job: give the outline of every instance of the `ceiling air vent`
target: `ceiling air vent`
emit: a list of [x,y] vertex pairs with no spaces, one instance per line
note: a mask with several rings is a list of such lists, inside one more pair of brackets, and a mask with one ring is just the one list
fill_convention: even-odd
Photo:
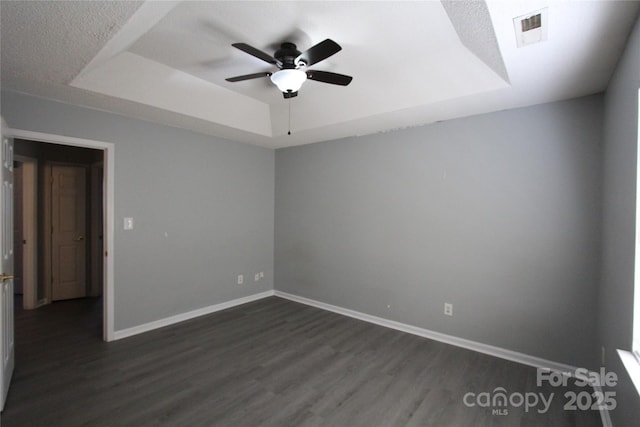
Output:
[[537,14],[532,16],[528,18],[526,18],[520,21],[521,22],[521,26],[522,32],[524,32],[532,30],[536,28],[540,28],[541,26],[541,14],[539,13]]
[[547,31],[548,27],[547,20],[547,8],[545,8],[531,13],[514,18],[514,28],[518,47],[521,47],[547,40]]

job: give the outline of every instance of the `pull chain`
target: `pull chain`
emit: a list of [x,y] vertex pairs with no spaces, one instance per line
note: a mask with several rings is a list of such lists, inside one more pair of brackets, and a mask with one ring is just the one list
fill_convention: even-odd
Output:
[[291,135],[291,98],[289,98],[288,101],[288,135]]

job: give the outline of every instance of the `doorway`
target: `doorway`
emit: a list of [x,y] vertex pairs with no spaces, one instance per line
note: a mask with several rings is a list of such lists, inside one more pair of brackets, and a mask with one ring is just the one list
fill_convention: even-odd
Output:
[[[14,129],[7,129],[7,135],[16,139],[30,141],[59,149],[74,147],[88,148],[100,154],[100,160],[92,163],[89,167],[91,177],[100,176],[99,182],[91,178],[88,188],[100,187],[101,197],[100,226],[95,220],[87,225],[87,230],[98,230],[94,244],[88,243],[89,251],[100,250],[98,260],[94,259],[92,264],[99,264],[101,268],[93,268],[91,278],[101,274],[101,290],[90,285],[88,290],[89,296],[101,292],[103,296],[103,340],[108,341],[114,340],[114,323],[113,302],[114,296],[113,285],[113,278],[114,198],[113,194],[114,182],[114,144],[106,142]],[[46,295],[47,286],[43,286],[44,289],[38,289],[38,294]],[[63,163],[67,163],[69,158],[57,159]],[[39,179],[38,184],[44,186],[44,182]],[[37,302],[48,302],[41,299]],[[44,280],[38,280],[41,285]],[[95,200],[92,206],[96,206]],[[96,241],[101,238],[101,242]]]
[[[15,138],[15,152],[19,155],[37,159],[37,180],[40,184],[37,193],[37,220],[32,224],[24,214],[17,222],[23,228],[27,224],[37,229],[38,262],[30,267],[36,272],[26,270],[26,265],[18,267],[25,277],[30,273],[40,278],[34,283],[25,281],[23,287],[25,292],[32,291],[39,306],[62,300],[102,295],[102,276],[93,275],[92,268],[103,259],[102,237],[103,223],[92,229],[93,217],[102,218],[102,191],[98,190],[102,177],[94,172],[94,166],[103,163],[103,150],[47,144]],[[28,239],[16,239],[16,253],[28,243]],[[23,306],[27,306],[27,299],[25,294]],[[17,194],[16,203],[21,198]],[[90,251],[94,246],[98,251]]]

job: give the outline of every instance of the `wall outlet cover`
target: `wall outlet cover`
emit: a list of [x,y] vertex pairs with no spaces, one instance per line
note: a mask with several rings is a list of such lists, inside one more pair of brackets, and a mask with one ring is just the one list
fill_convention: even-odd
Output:
[[453,314],[453,305],[450,303],[444,303],[444,314],[450,316],[454,315]]

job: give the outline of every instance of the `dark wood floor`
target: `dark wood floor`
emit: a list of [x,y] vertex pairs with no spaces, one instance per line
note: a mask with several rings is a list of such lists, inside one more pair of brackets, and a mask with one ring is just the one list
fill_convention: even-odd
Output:
[[[427,426],[601,426],[597,411],[563,411],[565,388],[536,387],[536,369],[374,325],[279,298],[273,297],[112,343],[101,342],[100,300],[77,300],[57,303],[31,312],[16,308],[16,370],[2,419],[2,426],[130,426],[153,425],[190,426]],[[540,415],[534,407],[526,413],[523,407],[507,407],[508,415],[492,415],[492,408],[466,407],[462,399],[467,392],[493,392],[496,387],[504,387],[508,394],[532,392],[555,396],[548,412]]]

